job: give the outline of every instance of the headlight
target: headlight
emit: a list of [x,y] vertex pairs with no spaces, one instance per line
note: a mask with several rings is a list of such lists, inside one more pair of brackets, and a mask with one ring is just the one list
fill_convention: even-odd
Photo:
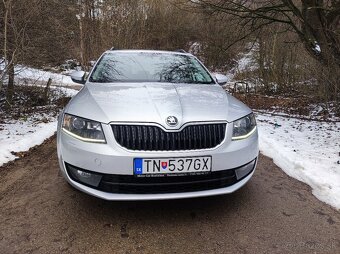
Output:
[[74,137],[79,139],[83,141],[89,142],[102,143],[106,143],[105,137],[100,123],[95,121],[90,120],[75,116],[66,114],[64,114],[64,116],[62,126],[63,131]]
[[255,117],[253,113],[250,114],[238,120],[234,121],[233,126],[233,133],[232,140],[238,140],[247,138],[251,135],[256,131],[256,122]]

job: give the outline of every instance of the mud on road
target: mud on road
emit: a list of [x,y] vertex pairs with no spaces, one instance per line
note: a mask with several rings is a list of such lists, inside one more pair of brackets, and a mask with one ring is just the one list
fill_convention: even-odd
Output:
[[0,253],[175,253],[340,253],[340,212],[317,200],[312,194],[309,187],[285,175],[269,158],[261,156],[256,173],[250,182],[240,190],[231,195],[208,198],[166,201],[140,202],[108,202],[84,194],[70,187],[60,175],[57,161],[55,136],[42,145],[34,149],[25,157],[0,168]]

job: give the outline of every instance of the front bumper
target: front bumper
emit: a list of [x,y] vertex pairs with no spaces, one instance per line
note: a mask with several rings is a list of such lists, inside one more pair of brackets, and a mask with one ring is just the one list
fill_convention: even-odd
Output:
[[[213,149],[195,151],[147,152],[129,151],[119,146],[114,139],[110,125],[103,125],[103,130],[106,136],[107,144],[101,144],[87,143],[74,138],[65,133],[58,128],[58,155],[60,168],[64,176],[72,186],[88,194],[107,200],[151,200],[174,199],[188,198],[209,196],[226,194],[231,193],[242,187],[250,179],[254,172],[256,165],[258,154],[258,136],[257,132],[247,139],[236,141],[231,141],[232,125],[227,125],[226,137],[223,143],[219,146]],[[177,190],[172,192],[168,190],[165,192],[162,187],[157,194],[157,189],[151,193],[140,191],[133,192],[129,191],[125,192],[91,187],[81,183],[72,177],[67,169],[66,165],[71,165],[86,171],[97,173],[103,175],[129,176],[133,178],[133,159],[138,158],[177,157],[204,156],[207,155],[212,156],[212,174],[219,172],[234,172],[238,168],[256,160],[251,171],[241,178],[234,176],[227,181],[226,185],[219,181],[219,185],[213,185],[202,189],[198,188],[186,189],[182,191]]]
[[222,188],[201,191],[185,192],[168,193],[156,194],[128,194],[114,193],[104,192],[87,186],[79,183],[73,180],[67,175],[66,179],[67,179],[70,184],[77,189],[86,193],[93,196],[103,199],[111,201],[128,201],[159,200],[181,199],[190,198],[194,198],[212,196],[220,195],[229,194],[234,192],[240,188],[248,182],[252,176],[255,170],[255,167],[252,172],[244,178],[236,183],[230,186]]

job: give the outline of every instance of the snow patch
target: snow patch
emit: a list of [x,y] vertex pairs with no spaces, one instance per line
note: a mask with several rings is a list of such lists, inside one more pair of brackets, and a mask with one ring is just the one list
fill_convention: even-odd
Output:
[[15,159],[17,157],[11,152],[19,152],[28,151],[32,147],[39,145],[46,139],[53,135],[56,131],[57,121],[55,120],[48,123],[43,123],[35,124],[30,121],[22,122],[24,121],[15,121],[9,124],[4,125],[0,126],[5,129],[0,131],[0,143],[2,144],[0,148],[0,166],[10,161]]
[[64,85],[74,85],[74,82],[72,81],[70,76],[65,75],[57,73],[54,73],[38,69],[26,67],[24,66],[19,65],[15,67],[16,75],[16,79],[19,80],[27,80],[32,81],[35,83],[40,81],[41,82],[47,82],[49,78],[51,78],[53,83],[53,84]]
[[[285,173],[292,177],[309,185],[312,189],[313,194],[320,200],[340,210],[340,124],[339,119],[331,111],[328,116],[335,122],[325,122],[305,120],[299,119],[290,114],[279,113],[279,116],[271,114],[267,111],[257,112],[257,119],[259,135],[259,144],[261,152],[265,155],[272,158],[275,164],[279,166]],[[248,52],[242,55],[238,61],[238,65],[227,74],[230,78],[231,82],[225,86],[226,90],[233,90],[237,81],[234,77],[238,72],[247,71],[255,71],[258,67],[253,59],[256,52],[258,45],[256,44],[251,48],[248,47]],[[335,105],[310,105],[311,111],[309,118],[322,119],[322,112]],[[316,42],[315,51],[319,53],[322,51],[320,47]],[[248,82],[249,88],[252,89],[256,84]],[[236,88],[244,89],[241,82],[240,85],[236,84]],[[278,109],[273,110],[276,115]]]
[[[54,117],[52,113],[50,114],[37,114],[33,115],[27,119],[13,120],[4,124],[0,124],[0,167],[4,164],[17,158],[13,153],[28,151],[32,147],[42,144],[46,139],[52,136],[56,132],[57,128],[57,116]],[[72,89],[61,87],[56,88],[57,89],[67,96],[73,97],[78,91]]]
[[[55,85],[71,86],[75,84],[74,83],[69,75],[67,75],[60,73],[54,73],[49,71],[45,71],[40,69],[33,68],[22,65],[16,65],[15,68],[15,81],[17,85],[23,84],[21,83],[28,84],[38,84],[42,82],[46,83],[49,79],[50,77],[52,80],[52,84]],[[5,62],[0,57],[0,71],[4,69],[5,67]]]
[[257,114],[258,127],[260,139],[260,149],[263,154],[272,158],[275,164],[279,166],[282,170],[290,176],[311,186],[313,190],[313,194],[322,201],[329,204],[340,210],[340,122],[335,122],[331,123],[302,120],[286,117],[273,116],[268,114]]
[[313,48],[314,52],[316,52],[318,54],[322,53],[321,52],[321,48],[317,41],[314,42],[314,47]]

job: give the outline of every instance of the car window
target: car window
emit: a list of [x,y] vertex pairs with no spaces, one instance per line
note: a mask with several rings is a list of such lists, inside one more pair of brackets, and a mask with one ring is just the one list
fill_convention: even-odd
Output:
[[92,82],[102,82],[106,83],[110,82],[160,82],[183,83],[212,84],[214,83],[213,79],[201,64],[192,56],[168,53],[146,52],[115,52],[111,53],[107,53],[102,57],[91,75],[90,80]]

